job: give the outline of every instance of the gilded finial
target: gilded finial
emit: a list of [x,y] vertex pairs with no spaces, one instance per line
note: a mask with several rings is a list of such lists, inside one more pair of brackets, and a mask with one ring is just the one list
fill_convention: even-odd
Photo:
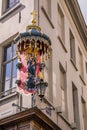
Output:
[[39,31],[41,31],[41,28],[40,27],[36,25],[36,18],[38,13],[36,12],[38,11],[33,10],[35,11],[31,12],[32,17],[33,15],[32,21],[32,25],[28,25],[26,28],[26,31],[30,30],[28,29],[33,29],[34,28],[38,30]]
[[36,23],[36,21],[37,11],[33,10],[35,11],[31,12],[31,14],[33,17],[32,24],[35,25]]

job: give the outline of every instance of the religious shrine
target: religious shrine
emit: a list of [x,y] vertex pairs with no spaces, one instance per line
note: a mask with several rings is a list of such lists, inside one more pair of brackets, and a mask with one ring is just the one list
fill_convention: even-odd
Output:
[[51,52],[51,41],[49,37],[44,33],[41,32],[41,28],[40,27],[36,25],[36,17],[37,13],[38,12],[34,11],[30,14],[33,15],[32,25],[27,26],[26,31],[27,32],[21,33],[16,37],[15,41],[17,44],[17,49],[16,53],[17,53],[18,62],[16,66],[18,70],[18,74],[17,78],[16,83],[19,89],[20,90],[24,90],[22,91],[26,94],[31,93],[33,94],[38,93],[41,99],[44,95],[45,90],[48,85],[48,84],[44,79],[43,71],[45,67],[45,63],[48,58],[50,58]]

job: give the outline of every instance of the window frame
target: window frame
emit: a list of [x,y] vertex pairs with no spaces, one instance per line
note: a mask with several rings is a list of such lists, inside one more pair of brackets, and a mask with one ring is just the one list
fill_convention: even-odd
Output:
[[78,90],[75,84],[72,82],[72,101],[73,115],[73,120],[76,124],[77,129],[79,130],[80,128],[80,121],[79,118],[80,120],[79,115],[80,117],[79,112],[79,101],[78,94]]
[[[52,0],[50,0],[50,5],[48,0],[43,0],[43,5],[49,18],[51,19],[51,14],[52,16],[51,11]],[[47,2],[48,2],[48,3],[47,4]],[[46,7],[46,5],[47,5],[47,6]]]
[[75,42],[75,38],[71,30],[69,30],[70,38],[69,36],[70,42],[70,58],[73,62],[76,66],[76,53]]
[[85,63],[85,67],[86,73],[87,75],[87,60]]
[[11,2],[10,4],[11,0],[7,0],[7,10],[12,8],[18,3],[19,3],[20,0],[14,0],[14,1],[11,6]]
[[82,109],[82,115],[84,127],[84,130],[86,130],[86,103],[83,97],[81,97],[81,101]]
[[81,50],[78,46],[78,50],[79,60],[79,67],[80,75],[84,80],[84,75],[83,62],[83,55]]
[[[9,7],[9,0],[3,0],[2,3],[2,15],[3,15],[14,8],[15,8],[15,6],[19,3],[20,3],[20,0],[18,0],[18,2],[15,2],[13,6],[11,7]],[[17,0],[15,0],[15,1],[16,1]]]
[[[57,20],[58,24],[57,27],[58,25],[58,36],[61,40],[64,45],[65,43],[65,23],[64,25],[65,21],[64,18],[65,20],[64,15],[64,14],[59,4],[57,6],[57,12],[58,14],[57,15],[58,19],[57,17],[58,21]],[[63,22],[60,22],[60,18],[61,20]],[[61,24],[60,25],[60,23],[61,23]],[[61,25],[62,25],[62,26],[61,27]]]
[[[8,43],[10,44],[7,44],[4,46],[3,47],[4,54],[3,55],[2,68],[2,92],[5,92],[5,81],[6,82],[5,78],[6,74],[5,76],[6,72],[5,69],[4,69],[8,63],[11,63],[10,76],[9,80],[10,84],[9,85],[9,89],[7,90],[6,91],[9,91],[11,89],[12,92],[12,87],[13,89],[17,86],[15,85],[13,88],[12,82],[13,77],[14,78],[17,77],[17,72],[15,77],[13,75],[13,66],[14,68],[13,64],[16,59],[17,61],[17,56],[15,55],[16,56],[11,55],[13,56],[8,60],[6,61],[5,57],[6,55],[6,50],[4,50],[10,46],[13,52],[11,53],[14,53],[13,48],[14,44],[15,45],[17,44],[12,41],[10,42]],[[15,53],[16,55],[16,50]]]
[[[62,73],[64,77],[63,76],[64,83],[64,87],[61,83],[61,79],[60,79],[60,83],[61,93],[61,106],[63,113],[64,116],[67,117],[67,86],[66,81],[67,83],[66,78],[66,72],[64,68],[61,63],[59,63],[60,77],[61,78],[61,73]],[[62,93],[63,91],[64,93],[64,98],[63,100]],[[64,110],[63,107],[63,102],[64,104]]]

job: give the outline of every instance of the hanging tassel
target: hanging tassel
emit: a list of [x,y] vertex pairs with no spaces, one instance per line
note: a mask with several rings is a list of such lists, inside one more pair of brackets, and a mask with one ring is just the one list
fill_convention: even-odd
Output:
[[44,43],[44,54],[46,51],[46,45]]
[[44,56],[42,56],[42,62],[44,62]]
[[35,59],[37,56],[37,52],[34,52]]
[[31,42],[29,45],[30,50],[32,46],[31,47]]
[[37,49],[37,43],[35,41],[35,49]]
[[48,53],[48,58],[50,58],[51,54],[49,50]]
[[18,50],[16,50],[16,54],[18,59],[21,60],[20,56],[18,54]]
[[24,50],[26,50],[26,43],[24,43]]
[[18,50],[22,51],[22,46],[20,44],[20,49]]
[[42,50],[42,43],[40,43],[40,50]]
[[48,60],[48,55],[46,54],[45,60]]
[[31,53],[32,51],[32,46],[30,42],[29,47],[29,48],[28,52]]

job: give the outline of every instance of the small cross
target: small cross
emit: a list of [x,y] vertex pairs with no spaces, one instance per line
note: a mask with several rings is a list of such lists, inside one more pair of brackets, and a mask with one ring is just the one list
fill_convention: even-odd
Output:
[[33,17],[32,24],[35,25],[36,23],[36,21],[37,11],[33,10],[35,11],[31,12],[31,14]]

